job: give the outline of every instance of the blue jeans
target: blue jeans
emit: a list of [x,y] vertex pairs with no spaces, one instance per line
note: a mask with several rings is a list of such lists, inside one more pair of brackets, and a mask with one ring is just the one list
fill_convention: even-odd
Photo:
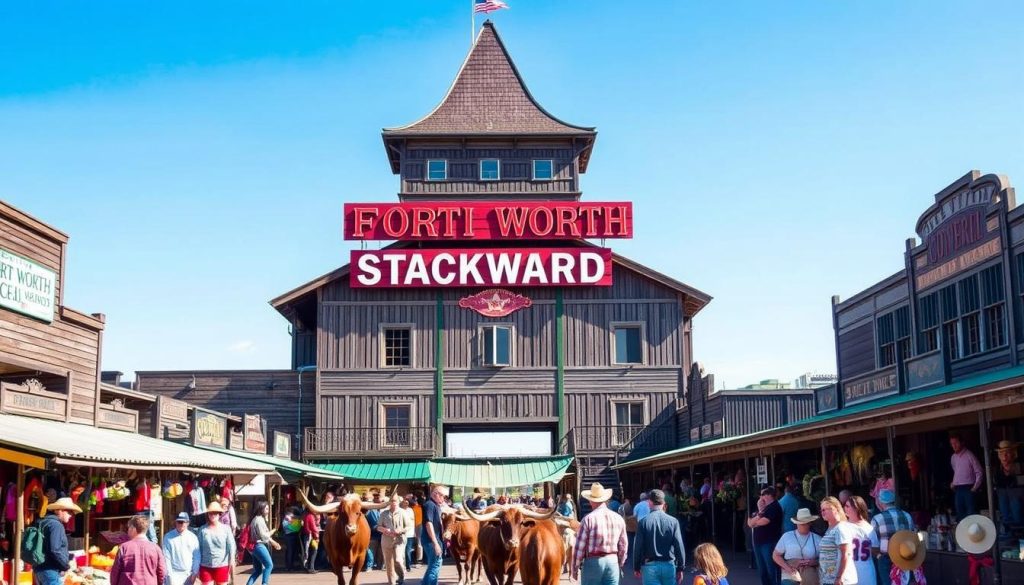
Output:
[[426,565],[426,570],[421,582],[422,585],[437,585],[443,559],[443,548],[440,555],[436,554],[433,544],[427,539],[423,539],[423,544],[424,558]]
[[968,485],[959,485],[954,487],[955,495],[955,510],[958,521],[962,520],[968,516],[976,513],[974,494],[971,488],[974,486]]
[[773,562],[772,556],[774,548],[774,544],[759,544],[754,546],[755,558],[759,577],[762,585],[779,585],[780,577],[780,571],[777,565]]
[[34,570],[33,577],[34,585],[62,585],[63,579],[60,574],[60,572],[54,569]]
[[406,555],[405,563],[405,567],[407,571],[411,570],[412,565],[417,542],[417,538],[414,536],[406,538],[405,557]]
[[368,571],[373,569],[375,565],[374,561],[375,561],[374,555],[373,542],[371,541],[366,551],[365,561],[363,571]]
[[262,574],[262,585],[269,585],[271,575],[273,568],[273,562],[269,551],[266,544],[262,543],[257,543],[251,554],[253,562],[253,566],[252,573],[248,579],[247,585],[254,585],[258,577]]
[[876,560],[876,574],[878,585],[890,585],[890,573],[892,565],[891,559],[887,553],[882,553]]
[[1024,523],[1024,514],[1022,514],[1022,498],[1024,498],[1024,489],[1020,488],[1000,488],[996,490],[998,499],[998,507],[1002,521],[1003,526],[1016,526]]
[[620,569],[617,555],[607,555],[600,557],[589,557],[584,560],[581,569],[580,585],[618,585],[620,578]]
[[644,564],[641,571],[642,579],[642,585],[675,585],[675,566],[673,562],[667,561],[655,561]]

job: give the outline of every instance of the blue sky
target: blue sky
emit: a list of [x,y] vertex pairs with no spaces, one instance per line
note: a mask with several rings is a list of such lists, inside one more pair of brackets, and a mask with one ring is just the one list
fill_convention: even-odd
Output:
[[[634,200],[636,239],[612,242],[615,250],[714,295],[715,299],[695,320],[695,357],[730,388],[771,377],[791,379],[807,370],[835,371],[829,297],[851,295],[901,268],[904,243],[934,193],[971,169],[1002,173],[1024,185],[1024,4],[1017,2],[677,2],[642,11],[634,2],[508,0],[512,8],[492,16],[535,97],[552,113],[572,123],[597,126],[600,135],[583,187],[586,200]],[[441,99],[469,48],[469,2],[246,2],[4,2],[0,7],[0,197],[71,234],[66,302],[79,310],[107,313],[103,367],[124,370],[288,367],[287,323],[266,304],[269,299],[344,263],[350,246],[341,240],[341,207],[345,201],[393,201],[398,182],[389,169],[378,131],[418,119]]]

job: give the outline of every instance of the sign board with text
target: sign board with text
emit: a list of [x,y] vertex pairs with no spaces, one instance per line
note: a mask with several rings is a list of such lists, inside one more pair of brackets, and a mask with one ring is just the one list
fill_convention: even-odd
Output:
[[227,447],[227,419],[222,416],[196,408],[193,412],[193,418],[192,441],[194,445],[222,448]]
[[291,437],[289,434],[278,431],[273,431],[273,455],[280,458],[289,459],[291,458]]
[[0,247],[0,306],[49,323],[53,321],[56,305],[56,296],[57,274],[52,270],[36,262]]
[[267,454],[267,443],[266,432],[263,420],[260,415],[251,415],[247,414],[243,416],[243,449],[249,452]]
[[849,406],[898,393],[898,375],[895,365],[848,381],[843,382],[843,405]]
[[30,379],[21,384],[16,384],[5,382],[0,382],[0,412],[59,421],[67,420],[69,404],[68,396],[60,393],[48,391],[38,380]]

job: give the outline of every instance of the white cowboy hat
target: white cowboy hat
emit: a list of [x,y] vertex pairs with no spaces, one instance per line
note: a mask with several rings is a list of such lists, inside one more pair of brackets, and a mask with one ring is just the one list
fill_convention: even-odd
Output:
[[58,511],[63,510],[72,512],[77,514],[82,512],[82,509],[77,505],[76,505],[72,499],[68,497],[64,497],[46,506],[46,511]]
[[206,512],[207,514],[212,513],[223,513],[224,510],[220,503],[216,501],[211,501],[208,505]]
[[893,534],[889,540],[888,553],[893,564],[905,571],[914,571],[923,564],[926,552],[926,547],[917,532],[906,530],[900,530]]
[[956,527],[955,538],[958,545],[967,552],[973,554],[982,554],[991,549],[995,542],[997,534],[995,525],[990,518],[980,515],[970,515],[959,522]]
[[819,516],[811,514],[808,508],[800,508],[797,512],[796,516],[791,519],[792,523],[797,524],[807,524],[813,522],[819,518]]
[[1006,440],[1002,440],[997,444],[996,452],[1009,451],[1013,451],[1017,449],[1019,445],[1016,443]]
[[600,503],[605,502],[611,499],[613,494],[613,489],[609,488],[605,488],[602,484],[594,482],[589,489],[581,492],[581,496],[590,501],[596,503]]

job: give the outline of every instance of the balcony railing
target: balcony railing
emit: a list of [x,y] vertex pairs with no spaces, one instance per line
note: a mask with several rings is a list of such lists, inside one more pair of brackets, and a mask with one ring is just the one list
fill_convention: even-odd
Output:
[[434,455],[437,445],[435,428],[430,427],[386,428],[338,428],[308,427],[305,431],[303,447],[303,456],[318,457],[358,457],[362,458],[408,456],[416,456],[429,457]]
[[565,454],[614,454],[621,459],[648,455],[675,448],[675,426],[670,422],[654,426],[623,425],[613,426],[580,426],[572,428],[560,441],[559,450]]

